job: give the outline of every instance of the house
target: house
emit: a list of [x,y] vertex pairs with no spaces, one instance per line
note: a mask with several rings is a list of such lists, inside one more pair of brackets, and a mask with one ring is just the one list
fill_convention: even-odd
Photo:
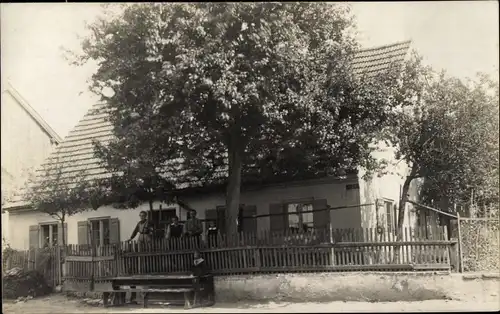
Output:
[[[366,180],[361,179],[364,173],[363,169],[359,169],[358,173],[341,177],[327,177],[301,181],[266,185],[242,190],[241,199],[244,209],[244,216],[260,216],[243,223],[243,229],[247,231],[274,231],[306,225],[313,227],[325,227],[330,225],[334,228],[372,228],[381,227],[388,232],[393,232],[396,219],[395,205],[400,196],[400,188],[403,183],[402,177],[395,175],[387,175]],[[87,169],[88,179],[104,178],[110,176],[99,164],[93,153],[92,140],[97,139],[104,143],[113,137],[111,124],[105,120],[107,113],[100,111],[102,105],[96,104],[79,122],[48,160],[44,164],[49,165],[57,159],[64,163],[64,171],[68,176],[75,175],[82,169]],[[104,244],[122,241],[129,238],[138,219],[138,215],[141,210],[149,211],[150,204],[142,204],[137,209],[129,210],[116,209],[110,206],[104,206],[95,211],[87,211],[67,218],[67,244],[87,244],[91,238],[93,243]],[[16,226],[16,237],[12,241],[12,247],[25,250],[29,247],[39,247],[45,238],[58,239],[60,235],[57,221],[46,214],[35,212],[19,202],[19,205],[9,207],[12,224]],[[410,42],[403,42],[385,46],[358,51],[353,63],[355,72],[369,74],[384,70],[395,64],[402,62],[408,53]],[[218,192],[201,192],[186,194],[185,201],[193,208],[197,209],[199,219],[222,221],[225,201],[224,191]],[[151,218],[159,225],[165,224],[172,215],[177,215],[182,221],[187,218],[186,210],[176,205],[162,203],[158,201],[153,203]],[[380,145],[376,157],[390,160],[394,155],[390,147]],[[407,172],[406,165],[400,163],[395,170],[403,175]],[[405,224],[412,224],[416,218],[408,210]],[[328,206],[335,208],[328,211],[306,212],[315,209],[324,209]],[[297,211],[301,214],[283,215],[278,214]]]
[[43,160],[48,157],[53,148],[63,141],[60,137],[43,119],[13,87],[8,81],[2,88],[1,105],[1,170],[2,216],[2,237],[9,241],[9,216],[7,212],[4,212],[5,207],[5,203],[8,203],[13,194],[22,187],[26,180],[30,170],[42,163]]

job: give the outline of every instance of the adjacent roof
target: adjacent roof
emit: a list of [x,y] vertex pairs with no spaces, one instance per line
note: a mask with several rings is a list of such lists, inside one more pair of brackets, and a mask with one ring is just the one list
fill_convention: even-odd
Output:
[[29,105],[29,104],[11,84],[10,82],[7,82],[5,88],[2,92],[9,93],[20,105],[32,118],[41,128],[55,143],[60,144],[63,140],[47,123],[36,111],[36,110]]
[[[98,159],[94,157],[93,144],[93,140],[97,140],[103,143],[109,142],[113,138],[112,125],[106,119],[107,115],[104,110],[104,105],[100,104],[95,104],[78,123],[51,155],[42,166],[52,166],[56,163],[62,163],[64,173],[69,176],[78,176],[82,170],[86,170],[87,180],[106,178],[112,176],[99,163]],[[357,52],[352,63],[353,68],[356,74],[370,76],[390,69],[392,66],[400,64],[405,58],[409,50],[410,45],[410,41],[402,42],[373,48],[363,49]],[[7,206],[12,207],[21,206],[22,202],[20,198],[16,202]]]
[[400,66],[405,59],[409,51],[411,41],[398,42],[398,43],[370,48],[362,49],[355,54],[352,64],[352,68],[357,75],[365,76],[371,76],[387,70],[393,67]]

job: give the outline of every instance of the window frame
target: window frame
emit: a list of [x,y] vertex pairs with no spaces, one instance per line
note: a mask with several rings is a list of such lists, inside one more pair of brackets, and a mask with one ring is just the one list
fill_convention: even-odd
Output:
[[57,234],[55,247],[59,245],[59,225],[60,223],[56,221],[52,221],[54,222],[48,222],[40,223],[38,224],[39,228],[38,236],[39,240],[39,248],[44,248],[44,246],[43,227],[48,226],[49,228],[49,248],[54,247],[53,237],[54,231],[53,233],[54,225],[57,229]]
[[[290,216],[288,209],[290,204],[291,205],[300,205],[304,206],[304,205],[308,206],[308,205],[312,207],[312,210],[314,210],[314,204],[313,206],[314,198],[312,197],[309,198],[293,199],[282,202],[282,206],[284,215],[284,220],[285,230],[289,230],[289,231],[293,229],[290,225]],[[304,222],[304,214],[308,214],[306,213],[308,212],[304,213],[302,209],[299,211],[295,210],[301,214],[294,214],[299,216],[299,226],[303,226]],[[312,227],[308,227],[313,229],[314,227],[314,217],[313,215]],[[299,227],[297,231],[302,232],[303,229]],[[312,215],[315,212],[311,212]]]
[[[397,219],[398,215],[397,210],[395,207],[395,202],[393,199],[387,198],[380,198],[383,203],[385,220],[386,220],[385,226],[389,232],[395,233],[397,229]],[[389,208],[387,205],[390,204]]]
[[[102,216],[100,217],[96,217],[88,218],[87,221],[89,226],[89,230],[90,240],[89,238],[91,244],[93,244],[93,222],[99,222],[99,243],[95,245],[100,246],[109,245],[110,240],[111,224],[111,217],[109,216]],[[103,221],[108,221],[108,244],[104,244],[104,226]]]

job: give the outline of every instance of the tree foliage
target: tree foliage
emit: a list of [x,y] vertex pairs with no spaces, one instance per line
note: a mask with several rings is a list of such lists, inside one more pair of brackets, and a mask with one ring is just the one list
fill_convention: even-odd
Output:
[[65,232],[64,223],[69,216],[91,209],[97,209],[106,191],[94,182],[86,180],[86,171],[84,170],[74,174],[63,172],[63,162],[58,161],[42,167],[42,169],[31,176],[26,185],[24,196],[33,210],[47,214],[59,220],[61,224],[61,232],[63,241],[62,245],[65,246]]
[[438,204],[441,209],[451,211],[454,204],[462,204],[470,202],[473,195],[485,202],[498,202],[499,166],[499,117],[498,84],[481,74],[474,80],[462,80],[448,76],[444,73],[436,73],[418,63],[409,64],[408,70],[416,74],[411,80],[406,80],[411,84],[403,84],[396,94],[409,101],[408,110],[403,110],[394,115],[395,123],[386,135],[397,146],[396,158],[404,160],[411,167],[405,182],[399,208],[400,212],[398,226],[402,226],[408,190],[412,181],[418,178],[424,179],[419,193],[423,202],[429,204]]
[[95,60],[100,64],[92,80],[92,90],[100,95],[110,116],[116,138],[108,145],[96,143],[96,154],[103,162],[104,166],[115,174],[107,184],[120,195],[135,195],[125,200],[131,205],[137,204],[140,195],[150,197],[158,191],[163,192],[195,185],[227,184],[226,206],[229,232],[236,231],[234,223],[238,211],[241,183],[308,178],[313,176],[343,174],[361,165],[372,169],[375,161],[370,157],[372,136],[386,125],[391,111],[396,104],[388,95],[394,76],[388,75],[372,80],[356,78],[350,68],[353,52],[358,48],[352,36],[353,23],[346,6],[333,3],[198,3],[136,4],[128,5],[89,26],[93,34],[83,42],[84,53],[80,61]]

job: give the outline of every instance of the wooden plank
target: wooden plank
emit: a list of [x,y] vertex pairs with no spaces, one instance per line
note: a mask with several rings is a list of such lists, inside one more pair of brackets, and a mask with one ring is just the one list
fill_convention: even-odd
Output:
[[96,257],[88,256],[67,256],[65,259],[66,262],[93,262],[106,261],[110,261],[115,260],[115,256],[113,255],[111,256],[94,256]]
[[413,265],[414,270],[417,271],[436,270],[450,270],[450,265],[448,264],[439,264],[433,263],[435,264],[419,264]]
[[112,277],[112,280],[117,280],[115,281],[124,280],[131,280],[129,279],[138,280],[156,280],[177,279],[190,279],[195,278],[195,276],[191,274],[173,274],[171,275],[136,275],[126,276]]

